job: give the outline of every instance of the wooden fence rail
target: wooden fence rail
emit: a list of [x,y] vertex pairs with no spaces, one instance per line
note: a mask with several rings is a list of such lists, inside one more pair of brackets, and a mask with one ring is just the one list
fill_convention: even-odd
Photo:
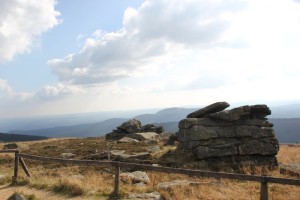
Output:
[[267,176],[261,176],[240,174],[217,172],[206,171],[200,170],[193,170],[177,168],[155,166],[149,165],[132,163],[113,161],[105,161],[83,160],[64,159],[58,158],[44,157],[26,154],[21,153],[17,150],[0,150],[0,153],[15,153],[15,160],[13,182],[17,181],[18,175],[18,166],[20,161],[22,167],[27,175],[30,176],[29,172],[23,158],[27,159],[40,161],[48,163],[57,163],[79,165],[89,166],[114,167],[115,169],[115,182],[113,195],[115,199],[119,197],[120,178],[120,174],[121,168],[133,168],[141,170],[155,171],[169,173],[173,173],[182,174],[200,177],[208,177],[220,179],[227,179],[259,182],[261,183],[260,196],[261,200],[268,200],[268,183],[284,184],[300,186],[300,179],[295,179],[279,178]]

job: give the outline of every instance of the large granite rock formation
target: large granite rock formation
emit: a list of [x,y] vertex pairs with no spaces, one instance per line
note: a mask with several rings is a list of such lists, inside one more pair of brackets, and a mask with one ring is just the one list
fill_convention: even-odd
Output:
[[[273,126],[265,117],[271,114],[270,109],[265,105],[242,106],[228,110],[223,110],[229,106],[229,104],[225,102],[218,102],[190,114],[184,119],[179,122],[179,130],[176,134],[178,141],[180,142],[179,149],[190,152],[198,161],[213,161],[217,164],[243,164],[243,163],[259,165],[276,166],[277,162],[275,156],[279,149],[279,145],[274,133]],[[229,163],[224,163],[224,161],[230,159]]]
[[140,121],[135,119],[130,120],[123,123],[111,132],[106,134],[106,139],[109,140],[119,140],[124,137],[126,137],[136,139],[140,141],[147,140],[153,140],[159,136],[158,134],[165,132],[162,126],[157,126],[153,124],[147,124],[143,126],[142,125]]

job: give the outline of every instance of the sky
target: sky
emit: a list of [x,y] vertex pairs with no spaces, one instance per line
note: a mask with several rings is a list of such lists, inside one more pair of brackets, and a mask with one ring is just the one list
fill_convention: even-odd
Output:
[[108,1],[88,0],[0,0],[0,119],[35,116],[105,111],[130,110],[207,105],[219,101],[226,101],[230,103],[244,102],[256,104],[300,103],[300,0],[294,0],[139,0],[112,0]]

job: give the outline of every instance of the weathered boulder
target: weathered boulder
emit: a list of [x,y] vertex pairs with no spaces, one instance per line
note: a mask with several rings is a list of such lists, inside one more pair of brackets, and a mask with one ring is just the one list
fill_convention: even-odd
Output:
[[227,102],[217,102],[213,104],[212,104],[201,109],[191,113],[187,115],[187,118],[200,118],[208,114],[218,112],[223,110],[230,106]]
[[162,126],[158,126],[154,124],[147,124],[141,127],[141,132],[154,132],[160,134],[158,133],[163,133],[164,131],[163,127]]
[[116,141],[114,140],[119,140],[127,135],[129,133],[125,133],[117,130],[113,130],[113,132],[107,133],[105,136],[106,140],[112,140]]
[[123,182],[132,183],[139,183],[141,182],[147,184],[151,181],[150,180],[146,172],[139,171],[136,171],[132,172],[128,172],[122,173],[120,174],[120,178]]
[[[125,137],[125,136],[129,138],[136,139],[140,141],[157,139],[159,137],[158,133],[162,133],[164,131],[162,126],[157,126],[153,124],[149,124],[142,126],[140,121],[135,119],[132,119],[128,121],[123,123],[115,129],[110,133],[105,134],[106,140],[119,140]],[[124,139],[119,142],[125,142]],[[126,141],[128,141],[127,138]]]
[[252,119],[256,119],[255,118],[259,119],[263,119],[267,116],[271,114],[271,111],[267,105],[262,104],[260,105],[254,105],[250,106],[250,114]]
[[140,121],[135,119],[132,119],[128,121],[123,123],[119,126],[118,125],[117,129],[122,131],[122,132],[130,134],[131,133],[136,133],[141,131],[141,123]]
[[[270,109],[265,105],[247,105],[231,109],[231,110],[218,111],[218,109],[213,109],[215,105],[220,105],[218,102],[207,107],[197,115],[193,114],[187,116],[196,116],[199,118],[187,118],[180,121],[178,125],[179,130],[176,134],[177,139],[180,143],[177,149],[182,150],[188,155],[194,155],[193,159],[200,161],[206,165],[210,166],[227,162],[223,165],[235,165],[240,163],[234,163],[234,162],[262,164],[263,165],[277,165],[276,157],[275,156],[279,149],[279,145],[274,133],[273,126],[265,117],[271,113]],[[218,108],[223,108],[226,104],[223,102],[220,107],[216,106]],[[214,164],[209,164],[212,160]],[[221,160],[220,162],[216,160]]]

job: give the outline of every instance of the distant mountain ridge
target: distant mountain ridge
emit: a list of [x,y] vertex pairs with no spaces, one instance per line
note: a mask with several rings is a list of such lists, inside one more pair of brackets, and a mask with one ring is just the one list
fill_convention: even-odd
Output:
[[[45,128],[29,130],[12,130],[8,133],[13,133],[29,135],[33,135],[53,137],[89,137],[102,136],[111,131],[122,123],[128,120],[133,118],[137,119],[141,121],[143,125],[151,123],[162,125],[167,132],[176,132],[178,129],[178,122],[186,117],[190,113],[200,108],[185,108],[173,107],[175,108],[170,108],[159,110],[156,113],[133,115],[133,117],[111,118],[99,122],[87,123],[82,123],[74,125],[64,126],[58,126],[50,128]],[[294,104],[294,105],[271,107],[272,113],[270,117],[270,121],[274,124],[274,129],[278,137],[280,142],[286,143],[300,141],[300,104]],[[285,121],[281,119],[282,117],[286,118],[287,114],[286,110],[289,110],[291,116],[298,116],[297,113],[299,113],[299,118],[289,118]]]
[[98,123],[94,123],[82,124],[70,126],[62,126],[44,129],[28,130],[13,130],[8,132],[10,133],[14,133],[26,135],[30,135],[28,134],[35,135],[53,137],[93,137],[102,136],[111,131],[112,131],[112,127],[116,127],[128,119],[120,118],[112,118]]

